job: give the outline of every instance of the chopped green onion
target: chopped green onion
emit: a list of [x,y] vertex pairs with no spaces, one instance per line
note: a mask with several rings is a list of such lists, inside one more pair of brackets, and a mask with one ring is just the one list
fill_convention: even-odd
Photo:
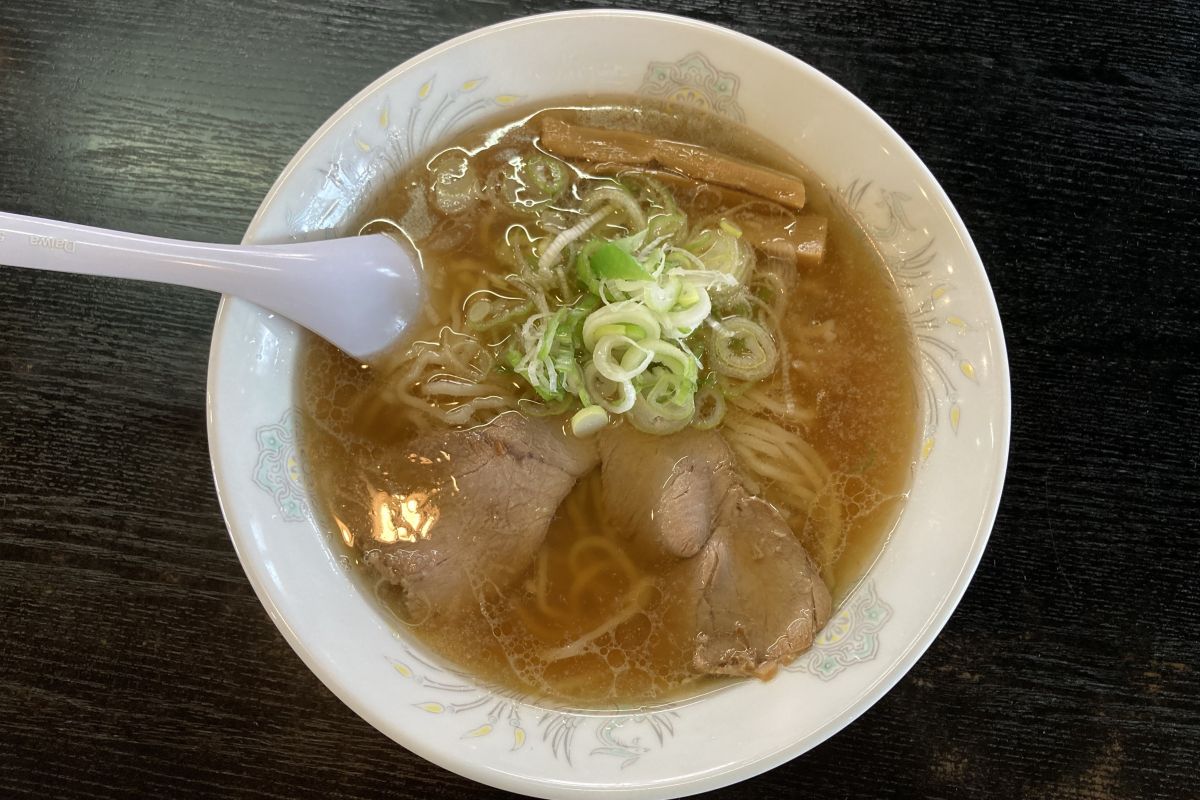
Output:
[[574,307],[586,313],[585,316],[598,309],[601,304],[600,298],[594,294],[585,294],[578,299]]
[[476,175],[466,152],[458,148],[452,148],[439,154],[429,161],[426,167],[435,174],[431,186],[434,206],[444,214],[456,215],[474,206],[479,196],[479,189]]
[[582,344],[582,326],[588,315],[598,308],[600,301],[595,295],[587,294],[580,297],[573,306],[569,307],[559,328],[559,336],[569,340],[576,347]]
[[651,280],[651,276],[637,261],[633,256],[612,242],[608,242],[597,248],[590,256],[590,265],[592,273],[602,279],[612,279],[646,281]]
[[653,352],[642,347],[637,342],[626,336],[609,335],[600,338],[596,343],[592,353],[593,363],[602,375],[613,381],[619,382],[630,380],[646,369],[653,357]]
[[605,205],[618,209],[628,223],[630,231],[643,232],[646,228],[646,218],[637,201],[627,189],[617,184],[604,184],[593,189],[584,196],[582,207],[586,213]]
[[631,326],[627,326],[622,324],[608,324],[599,326],[594,330],[594,334],[598,339],[606,336],[626,336]]
[[703,265],[702,269],[731,276],[735,283],[744,285],[748,281],[753,265],[753,251],[747,243],[740,238],[740,230],[737,236],[723,228],[704,230],[686,244],[684,252],[693,256]]
[[693,427],[703,430],[709,430],[714,428],[722,422],[726,412],[726,402],[724,396],[717,387],[710,385],[700,390],[695,397],[695,414],[691,423]]
[[523,353],[514,346],[504,352],[500,360],[500,365],[511,370],[516,370],[521,362]]
[[557,330],[565,315],[565,309],[559,309],[551,315],[547,322],[540,338],[540,343],[537,352],[538,359],[544,359],[548,358],[550,354],[550,350],[553,345]]
[[659,338],[661,327],[651,311],[637,301],[627,300],[607,305],[590,314],[583,323],[583,343],[586,348],[593,349],[598,338],[597,330],[604,325],[618,324],[635,327],[640,330],[640,337],[633,336],[627,328],[626,335],[630,338],[641,338],[650,339]]
[[672,212],[656,214],[649,218],[647,230],[652,238],[656,239],[663,236],[672,237],[682,232],[687,227],[687,217],[681,213]]
[[[688,236],[686,219],[669,191],[651,178],[634,174],[625,181],[592,182],[575,208],[552,208],[552,199],[564,195],[574,177],[564,163],[549,157],[535,156],[525,161],[510,161],[509,180],[523,187],[519,198],[539,216],[527,226],[509,225],[499,256],[519,272],[525,297],[504,297],[488,290],[471,295],[464,307],[465,325],[477,332],[508,326],[511,336],[496,364],[521,376],[538,399],[524,398],[534,414],[574,410],[570,427],[575,436],[590,436],[608,424],[612,414],[622,415],[639,430],[663,435],[691,425],[706,430],[722,424],[728,399],[772,374],[780,357],[769,330],[752,319],[756,300],[746,285],[754,270],[754,254],[737,222],[725,218]],[[572,227],[546,223],[548,214],[583,215]],[[695,335],[706,325],[712,330],[703,337]]]
[[556,199],[563,193],[567,183],[567,171],[562,162],[544,155],[538,154],[526,161],[523,168],[523,174],[528,185],[536,189],[541,199],[550,200]]
[[714,331],[711,344],[713,357],[711,366],[718,374],[745,381],[757,381],[768,377],[775,369],[778,358],[778,352],[772,336],[761,325],[743,317],[733,317],[720,322]]
[[667,324],[663,327],[668,328],[676,338],[683,339],[693,334],[709,315],[712,307],[707,290],[702,287],[689,287],[689,291],[694,292],[695,300],[689,305],[665,314]]
[[576,257],[575,266],[576,279],[589,293],[596,294],[599,290],[599,281],[592,268],[589,254],[600,246],[599,240],[593,240],[584,246]]
[[572,433],[577,437],[583,438],[593,435],[605,427],[609,421],[607,412],[600,405],[588,405],[581,409],[573,415],[570,422]]
[[687,251],[697,255],[711,247],[719,236],[718,232],[712,229],[705,229],[700,231],[691,239],[684,246]]
[[610,243],[627,253],[632,255],[640,250],[645,243],[648,232],[645,228],[631,235],[610,240]]
[[641,348],[650,351],[653,355],[653,361],[661,364],[674,374],[689,382],[694,391],[697,374],[697,367],[692,357],[681,349],[660,339],[639,342]]
[[480,292],[468,299],[465,314],[465,324],[474,332],[481,333],[524,320],[533,309],[532,302],[518,300],[488,293]]
[[626,417],[635,428],[646,433],[662,435],[676,432],[688,426],[695,409],[691,404],[676,405],[668,403],[652,402],[639,392],[632,408],[627,412]]
[[518,409],[528,415],[537,417],[556,416],[563,414],[570,406],[572,398],[565,397],[554,400],[546,401],[538,401],[525,398],[518,401]]
[[[685,286],[682,281],[674,277],[668,277],[663,283],[647,283],[643,290],[643,303],[653,311],[661,313],[669,312],[677,304],[688,306],[684,301]],[[694,296],[696,291],[691,287],[686,287],[686,291]]]
[[634,404],[636,395],[631,382],[627,381],[618,382],[610,380],[599,373],[595,366],[594,362],[589,362],[584,369],[584,384],[592,399],[612,414],[622,414],[630,410]]

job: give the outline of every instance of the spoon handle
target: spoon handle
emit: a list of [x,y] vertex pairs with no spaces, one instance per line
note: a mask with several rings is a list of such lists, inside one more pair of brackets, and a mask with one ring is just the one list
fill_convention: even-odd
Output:
[[127,233],[58,221],[0,212],[0,264],[29,268],[168,283],[235,295],[278,313],[318,333],[353,356],[366,357],[393,341],[420,310],[420,278],[412,256],[398,243],[384,234],[279,245],[232,245],[189,242]]
[[292,246],[242,246],[188,242],[122,232],[58,221],[0,212],[0,263],[27,268],[161,282],[246,296],[241,280],[254,271],[279,269],[281,261],[293,261],[298,255]]

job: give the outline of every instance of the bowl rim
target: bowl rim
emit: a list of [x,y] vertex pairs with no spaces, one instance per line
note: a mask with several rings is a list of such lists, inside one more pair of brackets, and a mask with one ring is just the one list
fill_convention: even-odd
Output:
[[[936,178],[907,142],[879,115],[845,87],[799,58],[746,34],[719,25],[665,13],[624,9],[581,9],[524,16],[472,30],[419,53],[392,68],[351,97],[321,125],[295,153],[270,188],[247,227],[242,243],[253,238],[288,179],[340,121],[355,111],[364,100],[400,75],[456,47],[512,29],[570,18],[621,18],[633,21],[645,19],[701,29],[727,37],[780,63],[783,68],[800,71],[867,115],[893,137],[917,171],[918,177],[934,189],[933,203],[944,209],[969,258],[980,271],[988,325],[994,329],[994,370],[997,393],[994,401],[996,477],[980,513],[967,557],[944,598],[924,629],[898,654],[891,667],[854,705],[801,740],[793,741],[751,761],[734,764],[721,771],[649,786],[632,784],[603,789],[606,793],[644,797],[677,797],[717,789],[766,772],[823,743],[871,708],[910,671],[943,629],[960,602],[980,562],[996,520],[1007,471],[1011,432],[1011,381],[1006,342],[992,286],[982,260],[959,213]],[[273,598],[262,562],[238,544],[246,525],[230,513],[231,475],[222,476],[214,404],[221,364],[220,344],[224,339],[235,297],[222,295],[213,328],[206,385],[206,417],[211,466],[217,497],[235,552],[260,602],[286,641],[305,664],[337,698],[379,732],[425,760],[484,785],[533,796],[552,797],[591,794],[601,790],[544,782],[484,765],[459,752],[440,747],[394,724],[381,709],[356,700],[336,673],[328,672],[315,652],[294,631]]]

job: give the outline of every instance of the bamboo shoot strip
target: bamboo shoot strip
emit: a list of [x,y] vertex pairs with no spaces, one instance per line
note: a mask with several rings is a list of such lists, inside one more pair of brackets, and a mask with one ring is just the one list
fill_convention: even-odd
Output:
[[553,117],[543,119],[540,143],[551,154],[565,158],[575,158],[593,162],[614,162],[623,164],[653,166],[677,171],[691,178],[748,192],[796,210],[804,208],[806,194],[803,181],[796,177],[722,156],[702,146],[655,138],[633,131],[600,129],[573,125]]

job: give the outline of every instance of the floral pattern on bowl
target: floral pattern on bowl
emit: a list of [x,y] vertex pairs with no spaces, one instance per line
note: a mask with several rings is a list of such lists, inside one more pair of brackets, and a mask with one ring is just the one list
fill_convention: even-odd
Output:
[[[663,749],[675,733],[679,713],[671,707],[632,710],[582,711],[547,706],[529,695],[482,684],[466,673],[433,663],[410,647],[402,646],[400,656],[387,656],[387,661],[401,677],[418,685],[425,700],[414,703],[414,707],[429,715],[456,717],[451,727],[462,730],[459,739],[477,739],[505,732],[511,737],[511,751],[521,750],[532,742],[545,749],[556,759],[572,764],[582,758],[620,758],[619,767],[630,766],[655,749]],[[591,734],[590,743],[577,741],[580,732],[586,730]],[[658,748],[644,744],[652,736]]]
[[639,94],[697,108],[740,122],[744,121],[745,114],[737,103],[737,96],[740,80],[734,73],[718,70],[705,55],[699,52],[694,52],[674,62],[651,62],[647,68],[644,79],[638,90]]
[[[531,727],[537,734],[532,741],[548,749],[554,757],[573,763],[583,757],[619,758],[618,767],[624,769],[648,754],[666,749],[686,715],[687,701],[659,704],[647,708],[579,710],[547,703],[531,694],[483,684],[469,674],[438,662],[402,643],[399,655],[384,656],[396,674],[420,687],[414,707],[429,715],[454,718],[451,727],[461,731],[460,739],[476,739],[509,732],[514,752],[528,745]],[[873,582],[867,580],[834,615],[814,641],[813,647],[785,669],[790,672],[804,672],[826,682],[852,665],[873,659],[879,650],[879,632],[893,611],[878,598]],[[581,730],[589,733],[590,748],[575,741]],[[717,691],[729,688],[735,682],[727,680]]]
[[868,179],[856,178],[838,191],[884,255],[906,302],[907,312],[917,340],[920,363],[919,372],[924,390],[924,432],[920,456],[925,460],[933,452],[940,423],[947,422],[953,435],[957,435],[963,412],[961,395],[958,389],[960,377],[977,383],[976,368],[961,346],[961,339],[972,332],[971,326],[955,311],[953,301],[954,284],[950,279],[938,279],[932,269],[938,260],[937,241],[908,209],[914,198],[906,193],[885,188]]
[[891,606],[879,599],[873,581],[868,579],[859,586],[816,636],[812,648],[785,669],[792,672],[807,672],[827,682],[851,666],[875,658],[879,649],[879,633],[892,614]]
[[308,495],[303,481],[302,472],[296,441],[295,411],[290,407],[278,421],[260,426],[254,431],[259,453],[252,476],[253,483],[272,497],[283,520],[291,522],[303,521],[309,517]]
[[488,112],[518,104],[523,96],[510,93],[488,93],[486,76],[451,82],[433,73],[407,97],[382,96],[367,118],[344,133],[335,146],[335,153],[326,166],[321,187],[310,195],[301,195],[302,203],[288,205],[286,227],[294,239],[316,233],[327,236],[348,235],[347,224],[360,216],[363,209],[389,177],[393,176],[411,159],[442,139],[450,131]]

